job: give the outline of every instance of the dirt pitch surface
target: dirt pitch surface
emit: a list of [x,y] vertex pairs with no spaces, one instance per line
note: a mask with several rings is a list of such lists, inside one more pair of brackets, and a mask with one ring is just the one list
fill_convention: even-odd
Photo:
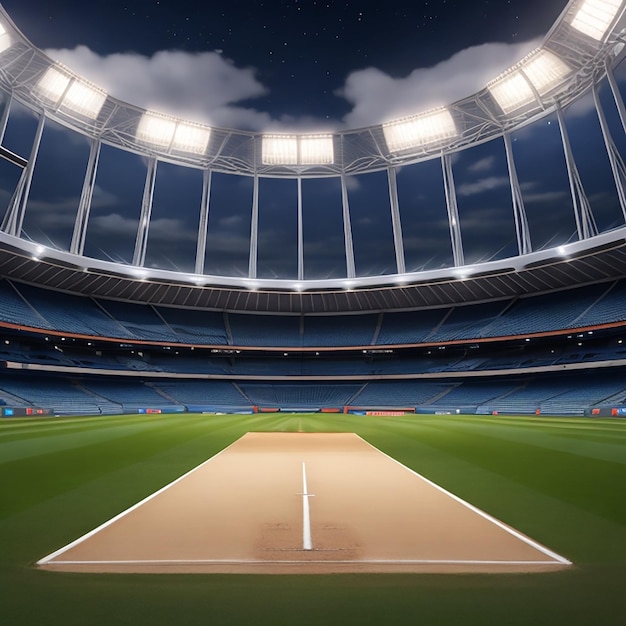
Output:
[[58,571],[148,573],[294,573],[415,572],[524,572],[554,570],[571,565],[567,560],[446,491],[376,449],[355,434],[249,433],[215,456],[146,499],[82,537],[38,562],[39,567]]

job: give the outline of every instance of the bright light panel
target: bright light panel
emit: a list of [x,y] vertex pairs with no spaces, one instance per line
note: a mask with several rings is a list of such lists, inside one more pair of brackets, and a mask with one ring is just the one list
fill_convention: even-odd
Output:
[[313,135],[309,136],[300,136],[300,164],[306,165],[323,164],[330,164],[334,163],[334,150],[333,139],[331,135]]
[[8,49],[11,45],[11,40],[9,35],[6,30],[6,29],[2,23],[0,23],[0,53]]
[[98,116],[107,96],[106,92],[82,81],[78,80],[74,80],[67,92],[63,100],[62,106],[91,119],[96,119]]
[[181,122],[176,128],[174,135],[172,146],[174,150],[198,154],[204,154],[207,149],[210,137],[210,128]]
[[523,63],[522,68],[524,73],[539,94],[543,95],[548,92],[559,84],[570,74],[571,70],[567,64],[554,54],[546,50],[540,50],[526,61]]
[[505,115],[527,105],[537,101],[530,85],[521,72],[515,71],[504,75],[496,79],[486,87]]
[[435,111],[411,118],[387,123],[383,125],[383,130],[388,149],[393,153],[409,149],[416,148],[454,137],[458,134],[453,118],[448,109],[440,109]]
[[296,165],[298,162],[298,142],[296,136],[280,135],[266,135],[262,137],[262,163],[270,165]]
[[51,66],[46,71],[37,84],[35,88],[39,96],[49,101],[53,104],[57,104],[65,93],[70,82],[70,77],[53,66]]
[[594,39],[601,41],[604,37],[617,14],[622,4],[621,0],[586,0],[574,17],[571,23],[572,27]]
[[158,147],[169,147],[172,142],[176,128],[176,120],[149,113],[144,113],[139,123],[136,133],[136,139],[141,142],[151,144]]

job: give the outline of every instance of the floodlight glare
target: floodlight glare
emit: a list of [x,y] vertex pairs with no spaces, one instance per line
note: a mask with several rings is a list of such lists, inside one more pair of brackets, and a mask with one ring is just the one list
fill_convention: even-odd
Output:
[[282,135],[266,135],[262,137],[262,163],[269,165],[296,165],[298,162],[298,144],[296,136]]
[[508,114],[523,107],[537,102],[537,95],[543,96],[562,82],[571,72],[571,68],[562,60],[550,51],[543,49],[537,49],[520,62],[489,83],[487,89],[503,112]]
[[67,91],[63,100],[62,106],[88,118],[93,119],[97,118],[103,106],[107,96],[106,92],[96,87],[81,80],[74,80]]
[[136,133],[136,138],[139,142],[150,144],[157,147],[167,148],[171,145],[176,128],[176,120],[148,112],[143,114],[138,126]]
[[309,165],[330,164],[334,163],[334,147],[332,135],[305,135],[301,136],[289,135],[264,135],[262,139],[262,163],[268,165]]
[[198,154],[204,154],[207,149],[210,137],[210,128],[203,126],[180,122],[177,126],[174,135],[172,146],[174,150]]
[[535,89],[540,95],[544,95],[563,81],[571,72],[571,68],[562,60],[557,56],[549,51],[541,49],[527,58],[522,64],[522,70]]
[[583,4],[572,20],[571,26],[577,30],[598,41],[603,39],[616,16],[622,4],[621,0],[586,0]]
[[442,108],[416,116],[383,124],[383,131],[389,151],[393,153],[421,147],[455,137],[458,133],[453,117],[447,109]]
[[521,72],[517,71],[509,72],[497,78],[487,85],[487,89],[503,112],[507,114],[529,104],[536,102],[535,95],[530,85]]
[[70,83],[70,77],[55,67],[51,65],[39,80],[35,88],[37,94],[44,99],[55,105],[59,102],[64,95]]
[[334,148],[332,135],[309,135],[300,137],[300,163],[304,165],[325,164],[332,164],[334,161]]
[[11,40],[9,35],[6,29],[2,23],[0,23],[0,53],[3,52],[11,46]]

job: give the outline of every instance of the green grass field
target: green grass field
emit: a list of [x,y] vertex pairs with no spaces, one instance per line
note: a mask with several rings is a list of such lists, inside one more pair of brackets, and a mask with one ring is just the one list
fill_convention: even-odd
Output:
[[[0,620],[8,626],[23,625],[252,624],[394,624],[623,625],[626,608],[626,421],[475,416],[408,416],[399,418],[275,414],[247,416],[166,415],[0,421]],[[356,432],[372,444],[432,480],[573,561],[575,566],[565,571],[522,575],[348,575],[322,576],[176,575],[113,575],[48,572],[31,567],[35,561],[81,535],[183,474],[249,431],[298,431]]]

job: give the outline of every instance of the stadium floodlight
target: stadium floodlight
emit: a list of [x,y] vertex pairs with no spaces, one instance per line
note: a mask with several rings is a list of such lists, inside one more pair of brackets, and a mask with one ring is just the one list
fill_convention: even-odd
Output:
[[518,69],[513,71],[509,70],[504,74],[495,79],[487,85],[487,89],[502,111],[507,114],[537,101],[535,95],[529,83],[522,73]]
[[304,135],[300,137],[300,164],[305,165],[330,164],[334,163],[334,148],[332,135]]
[[197,154],[205,154],[209,143],[211,130],[209,127],[188,123],[179,122],[177,126],[174,135],[172,145],[173,150]]
[[309,165],[332,164],[334,160],[334,147],[332,135],[263,135],[262,140],[262,163],[268,165]]
[[0,53],[8,49],[12,44],[11,39],[4,25],[0,21]]
[[205,154],[209,142],[211,129],[202,125],[179,121],[175,118],[152,112],[145,112],[142,117],[137,127],[136,136],[137,141],[162,149],[199,154]]
[[67,90],[71,80],[70,76],[54,66],[50,66],[39,80],[35,87],[35,91],[39,96],[53,105],[57,105],[63,97]]
[[107,96],[105,91],[82,80],[77,79],[72,82],[63,99],[62,106],[88,118],[93,119],[97,118],[103,106]]
[[157,147],[168,148],[172,143],[177,123],[175,119],[164,116],[155,113],[145,112],[142,116],[137,128],[136,135],[136,139],[140,142],[150,144]]
[[543,96],[562,82],[572,71],[570,67],[561,59],[550,51],[544,49],[540,49],[522,61],[522,70],[525,75],[539,94]]
[[536,49],[515,66],[509,69],[488,84],[487,88],[493,98],[504,113],[508,114],[526,106],[537,102],[537,95],[543,96],[561,83],[573,71],[566,63],[550,51],[543,49]]
[[268,165],[294,165],[298,164],[298,143],[297,136],[289,135],[264,135],[262,138],[262,163]]
[[395,153],[426,146],[457,136],[458,132],[453,118],[449,110],[445,108],[441,108],[418,115],[390,122],[383,124],[383,132],[388,149],[391,153]]
[[586,35],[598,41],[602,41],[616,16],[622,4],[622,0],[585,0],[581,7],[574,16],[571,22],[572,27]]

